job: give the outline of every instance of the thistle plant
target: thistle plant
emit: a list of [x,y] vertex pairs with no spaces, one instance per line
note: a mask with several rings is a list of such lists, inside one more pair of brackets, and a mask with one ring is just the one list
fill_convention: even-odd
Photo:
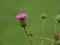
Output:
[[54,37],[55,41],[59,40],[59,33],[58,35],[57,31],[56,27],[57,29],[57,24],[60,24],[60,15],[58,14],[55,19],[55,23],[56,21],[55,26],[55,32]]
[[42,33],[41,38],[42,36],[41,40],[41,44],[39,45],[43,45],[44,37],[45,37],[45,33],[46,29],[45,31],[46,21],[46,17],[47,15],[44,11],[41,15],[42,27],[41,25],[42,29]]
[[[60,24],[60,15],[57,15],[55,19],[56,22],[54,26],[55,26],[55,28],[54,37],[53,35],[54,39],[50,39],[46,37],[45,36],[46,31],[45,27],[46,29],[46,24],[47,14],[44,12],[40,15],[41,17],[40,16],[42,24],[41,26],[42,28],[42,33],[40,39],[41,37],[41,41],[40,45],[43,45],[44,40],[46,40],[54,42],[53,45],[56,45],[56,43],[59,39],[60,38],[59,35],[56,30],[56,25],[57,23]],[[32,31],[30,29],[29,33],[26,28],[27,26],[26,18],[28,17],[26,13],[20,13],[16,15],[16,20],[20,22],[20,26],[24,29],[25,34],[27,37],[31,45],[35,45],[33,44],[32,35]],[[57,44],[60,45],[60,43]]]
[[56,27],[57,29],[57,24],[60,24],[60,15],[57,15],[55,19],[55,28],[54,39],[54,45],[56,45],[56,43],[59,39],[59,33],[58,35],[57,31]]
[[56,43],[59,39],[59,34],[57,33],[54,34],[54,38],[55,42],[54,40],[54,45],[56,45]]
[[57,29],[56,28],[57,28],[57,24],[60,24],[60,15],[58,14],[55,19],[55,26],[54,24],[55,27],[55,33],[57,33]]
[[20,22],[20,26],[23,28],[26,35],[31,45],[33,45],[33,44],[32,40],[30,36],[31,36],[31,33],[30,35],[26,29],[27,25],[26,18],[27,18],[27,14],[25,13],[19,13],[18,15],[17,13],[16,20]]

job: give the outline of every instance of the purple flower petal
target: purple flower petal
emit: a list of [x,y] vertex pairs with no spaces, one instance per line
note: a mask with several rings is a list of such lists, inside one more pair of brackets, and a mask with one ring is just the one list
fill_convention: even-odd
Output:
[[27,14],[25,13],[19,13],[18,15],[17,13],[16,20],[19,20],[27,18]]

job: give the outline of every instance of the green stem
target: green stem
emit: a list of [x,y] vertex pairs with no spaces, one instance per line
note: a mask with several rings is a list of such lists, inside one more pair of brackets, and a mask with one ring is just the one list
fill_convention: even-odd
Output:
[[32,39],[29,35],[25,27],[24,26],[24,30],[27,37],[31,45],[33,45],[33,43]]
[[57,34],[56,27],[57,29],[56,25],[56,23],[54,27],[55,29],[54,35],[56,32]]
[[42,36],[41,41],[41,45],[43,45],[44,38],[45,34],[45,19],[43,19],[42,22]]

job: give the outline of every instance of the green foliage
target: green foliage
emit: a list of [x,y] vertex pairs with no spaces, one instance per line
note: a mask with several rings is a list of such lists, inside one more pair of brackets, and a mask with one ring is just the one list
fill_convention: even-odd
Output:
[[[32,31],[34,35],[33,37],[34,43],[36,45],[40,45],[40,41],[41,31],[41,25],[40,16],[41,12],[47,12],[47,19],[48,17],[47,21],[46,30],[45,36],[49,38],[52,38],[54,33],[54,24],[55,20],[54,22],[55,17],[59,12],[60,14],[60,0],[0,0],[0,45],[30,45],[30,44],[27,39],[26,40],[25,34],[23,30],[20,26],[18,22],[17,23],[15,18],[16,14],[17,14],[21,12],[25,12],[28,13],[28,17],[29,16],[27,20],[28,25],[27,26],[27,30],[31,30]],[[45,41],[44,44],[45,45],[51,45],[52,42],[46,41],[47,40],[43,40]],[[60,35],[60,25],[58,26],[57,24],[57,33],[58,31]],[[34,36],[38,36],[38,38],[35,38]]]

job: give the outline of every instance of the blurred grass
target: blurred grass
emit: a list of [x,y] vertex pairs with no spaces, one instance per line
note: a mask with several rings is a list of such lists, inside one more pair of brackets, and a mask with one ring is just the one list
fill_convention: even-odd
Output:
[[[18,23],[20,22],[17,22],[15,18],[16,14],[21,13],[19,12],[24,12],[28,13],[28,20],[27,18],[28,25],[27,30],[29,30],[27,31],[32,30],[33,34],[34,42],[35,45],[40,45],[40,41],[39,37],[41,36],[41,27],[40,14],[42,12],[47,12],[48,15],[47,16],[48,20],[47,18],[47,23],[46,27],[47,27],[46,33],[46,37],[52,38],[54,31],[54,19],[57,14],[60,14],[60,0],[0,0],[0,45],[30,45],[27,39],[26,38],[26,37],[22,28],[18,26],[20,25]],[[47,43],[47,42],[45,39],[44,45],[52,45],[50,43],[52,42]],[[57,32],[60,33],[60,28],[59,27],[60,25],[57,25]],[[35,38],[34,36],[38,36],[38,38]]]

